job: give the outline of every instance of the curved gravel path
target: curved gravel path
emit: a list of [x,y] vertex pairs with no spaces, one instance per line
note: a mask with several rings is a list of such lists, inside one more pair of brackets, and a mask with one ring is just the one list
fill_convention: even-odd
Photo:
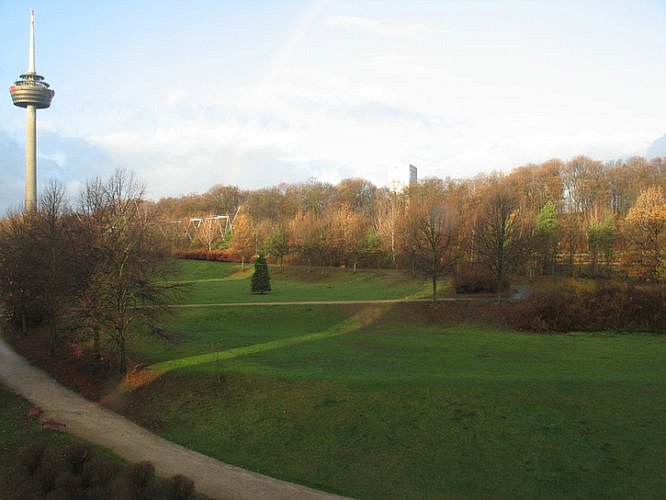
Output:
[[329,499],[342,498],[295,484],[282,481],[226,464],[163,439],[131,422],[125,418],[90,401],[62,386],[44,372],[32,366],[22,357],[13,351],[4,340],[0,337],[0,381],[46,412],[45,417],[67,424],[67,431],[112,450],[119,455],[133,462],[148,460],[154,464],[157,474],[166,477],[176,474],[182,474],[193,480],[197,491],[212,498],[237,499]]

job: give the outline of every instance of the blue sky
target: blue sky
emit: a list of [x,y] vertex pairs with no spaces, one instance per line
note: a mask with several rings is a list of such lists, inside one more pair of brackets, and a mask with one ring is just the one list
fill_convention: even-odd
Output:
[[[666,73],[666,1],[362,1],[105,1],[85,2],[0,0],[0,78],[8,87],[27,67],[29,11],[36,9],[37,69],[56,92],[51,109],[38,112],[38,182],[41,189],[51,177],[60,180],[74,193],[89,177],[105,176],[118,166],[134,171],[145,181],[150,198],[204,191],[218,183],[254,188],[315,178],[334,183],[346,177],[363,177],[381,186],[406,175],[409,162],[418,166],[420,176],[462,177],[582,154],[603,160],[644,154],[650,143],[666,132],[666,99],[662,96]],[[22,203],[25,112],[12,106],[8,92],[0,102],[0,165],[6,177],[0,188],[0,211]]]

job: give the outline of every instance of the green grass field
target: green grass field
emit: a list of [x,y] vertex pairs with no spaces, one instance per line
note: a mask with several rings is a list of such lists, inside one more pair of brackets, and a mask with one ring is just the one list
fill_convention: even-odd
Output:
[[[249,263],[242,272],[238,264],[183,260],[177,281],[187,285],[189,289],[183,300],[188,303],[208,304],[225,303],[305,301],[354,300],[372,300],[414,298],[430,298],[432,294],[429,281],[420,277],[413,277],[400,271],[359,271],[355,273],[346,269],[327,269],[286,266],[282,272],[275,265],[270,268],[273,293],[262,295],[251,295],[249,279],[253,271],[253,266]],[[443,290],[440,296],[445,296],[447,291]]]
[[[660,498],[666,490],[666,433],[662,418],[666,403],[666,340],[663,336],[613,333],[550,335],[516,333],[487,323],[487,304],[461,305],[443,302],[431,303],[202,307],[180,310],[162,337],[136,338],[132,355],[136,360],[150,364],[161,377],[133,391],[126,412],[165,437],[220,459],[270,475],[346,495],[363,498],[518,497],[522,498],[625,497]],[[292,287],[283,300],[321,297],[346,299],[416,296],[424,283],[395,274],[332,272],[312,279],[302,270],[290,270],[274,282],[276,301],[285,282]],[[235,303],[257,299],[249,293],[249,272],[241,276],[230,264],[185,262],[182,280],[193,281],[191,302]]]

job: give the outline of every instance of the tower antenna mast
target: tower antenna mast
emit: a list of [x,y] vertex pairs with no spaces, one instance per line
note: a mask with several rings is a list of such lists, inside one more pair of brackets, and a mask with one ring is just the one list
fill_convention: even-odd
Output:
[[31,12],[30,32],[29,51],[29,56],[28,73],[32,74],[36,74],[35,65],[35,39],[34,12],[34,8]]

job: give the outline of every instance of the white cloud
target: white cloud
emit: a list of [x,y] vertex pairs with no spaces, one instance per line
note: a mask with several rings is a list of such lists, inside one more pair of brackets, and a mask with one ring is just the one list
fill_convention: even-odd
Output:
[[379,19],[372,19],[349,16],[333,16],[328,19],[327,23],[332,26],[358,30],[386,37],[395,38],[406,38],[419,35],[428,34],[440,34],[445,31],[425,24],[415,24],[403,23]]

